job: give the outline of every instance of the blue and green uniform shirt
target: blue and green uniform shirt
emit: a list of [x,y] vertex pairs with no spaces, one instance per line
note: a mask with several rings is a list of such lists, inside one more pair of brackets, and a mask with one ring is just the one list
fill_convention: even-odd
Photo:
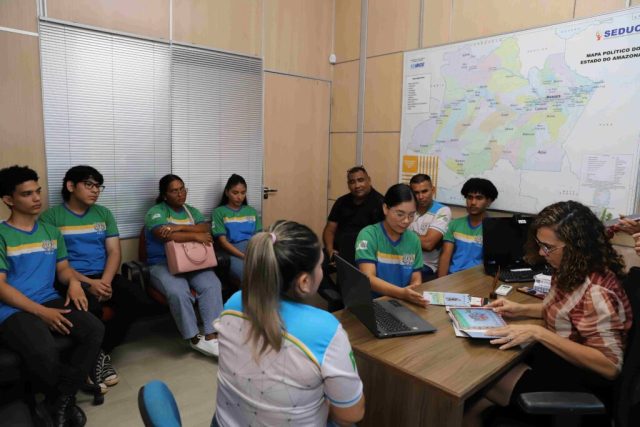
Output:
[[216,237],[224,235],[230,243],[236,243],[248,240],[256,233],[262,230],[261,220],[256,211],[253,207],[244,204],[240,209],[235,210],[226,205],[215,208],[212,214],[212,235]]
[[355,258],[357,264],[366,263],[374,263],[376,267],[376,276],[387,282],[400,287],[405,287],[410,284],[412,272],[421,271],[423,264],[421,243],[417,233],[407,229],[396,242],[391,239],[385,230],[382,222],[365,227],[361,230],[356,239]]
[[453,273],[474,267],[483,263],[483,232],[482,223],[475,227],[471,226],[468,216],[452,220],[449,224],[448,229],[443,238],[443,241],[454,243],[455,247],[452,256],[448,272]]
[[[7,283],[19,291],[28,298],[36,303],[41,304],[61,297],[54,288],[54,282],[56,271],[56,264],[68,258],[63,236],[56,227],[37,221],[30,232],[17,229],[5,222],[0,223],[0,272],[5,273]],[[4,322],[9,316],[20,311],[19,309],[4,303],[0,300],[0,323]]]
[[64,204],[49,209],[41,215],[40,220],[58,228],[63,235],[67,249],[70,264],[77,271],[86,276],[102,274],[105,268],[107,259],[106,242],[108,238],[120,236],[115,218],[108,208],[98,205],[91,206],[81,215],[73,212]]
[[[177,212],[164,202],[162,202],[152,207],[147,213],[145,217],[145,235],[147,255],[147,262],[151,265],[166,263],[166,255],[164,249],[164,242],[156,238],[152,232],[155,228],[168,224],[185,225],[196,225],[205,222],[204,217],[200,211],[194,207],[186,204]],[[189,209],[195,223],[192,222],[185,208]]]

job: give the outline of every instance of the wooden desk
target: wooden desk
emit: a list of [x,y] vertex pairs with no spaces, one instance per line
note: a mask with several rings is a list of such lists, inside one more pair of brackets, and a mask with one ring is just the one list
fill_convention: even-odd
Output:
[[[360,426],[461,426],[465,400],[499,377],[518,361],[524,355],[521,350],[500,351],[486,340],[475,340],[455,337],[449,317],[442,306],[431,306],[425,309],[406,303],[408,307],[439,329],[435,333],[398,338],[376,339],[347,309],[335,313],[347,332],[356,357],[359,374],[363,381],[366,401],[366,415]],[[489,297],[493,278],[485,274],[480,266],[423,284],[421,290],[467,293],[473,296]],[[521,284],[516,284],[507,299],[525,303],[536,303],[540,300],[515,290]],[[528,319],[507,322],[536,322],[536,320]]]

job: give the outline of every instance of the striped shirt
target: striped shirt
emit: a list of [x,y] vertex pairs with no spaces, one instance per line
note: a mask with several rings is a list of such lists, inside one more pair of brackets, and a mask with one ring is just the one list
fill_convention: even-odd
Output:
[[629,301],[616,275],[610,271],[603,275],[595,273],[590,274],[582,285],[570,292],[563,291],[554,286],[555,277],[550,291],[543,303],[543,318],[547,328],[561,336],[583,345],[597,349],[620,370],[622,366],[624,351],[627,335],[632,323],[632,313]]

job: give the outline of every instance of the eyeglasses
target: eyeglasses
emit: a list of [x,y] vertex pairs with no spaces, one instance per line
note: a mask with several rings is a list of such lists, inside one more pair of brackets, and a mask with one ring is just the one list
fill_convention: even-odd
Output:
[[101,185],[96,182],[85,180],[86,181],[81,181],[85,188],[91,190],[96,189],[99,191],[104,191],[106,187],[103,185]]
[[535,241],[539,247],[543,252],[547,256],[558,249],[562,248],[566,245],[554,246],[548,245],[540,241],[536,238],[535,237]]
[[182,193],[186,194],[188,192],[188,188],[182,187],[180,188],[167,191],[167,193],[173,195],[177,195]]
[[388,209],[392,212],[393,212],[397,219],[401,220],[402,221],[406,219],[408,219],[412,222],[414,218],[416,213],[414,212],[410,212],[408,213],[400,210],[392,209],[394,208],[390,209]]

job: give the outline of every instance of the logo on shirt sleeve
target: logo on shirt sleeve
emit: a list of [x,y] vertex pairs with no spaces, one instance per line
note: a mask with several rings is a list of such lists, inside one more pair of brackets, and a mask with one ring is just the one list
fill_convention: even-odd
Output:
[[368,241],[364,240],[362,240],[358,242],[356,250],[366,250],[368,247]]
[[46,240],[42,241],[42,248],[44,249],[45,253],[51,253],[56,251],[57,247],[57,242],[53,240]]
[[155,213],[157,214],[152,215],[151,220],[153,220],[157,219],[161,217],[161,214],[159,213]]
[[99,222],[101,223],[96,223],[94,224],[94,228],[97,233],[104,233],[106,230],[106,224],[103,222]]
[[352,350],[349,354],[349,357],[351,361],[354,371],[357,371],[356,362],[353,352]]

